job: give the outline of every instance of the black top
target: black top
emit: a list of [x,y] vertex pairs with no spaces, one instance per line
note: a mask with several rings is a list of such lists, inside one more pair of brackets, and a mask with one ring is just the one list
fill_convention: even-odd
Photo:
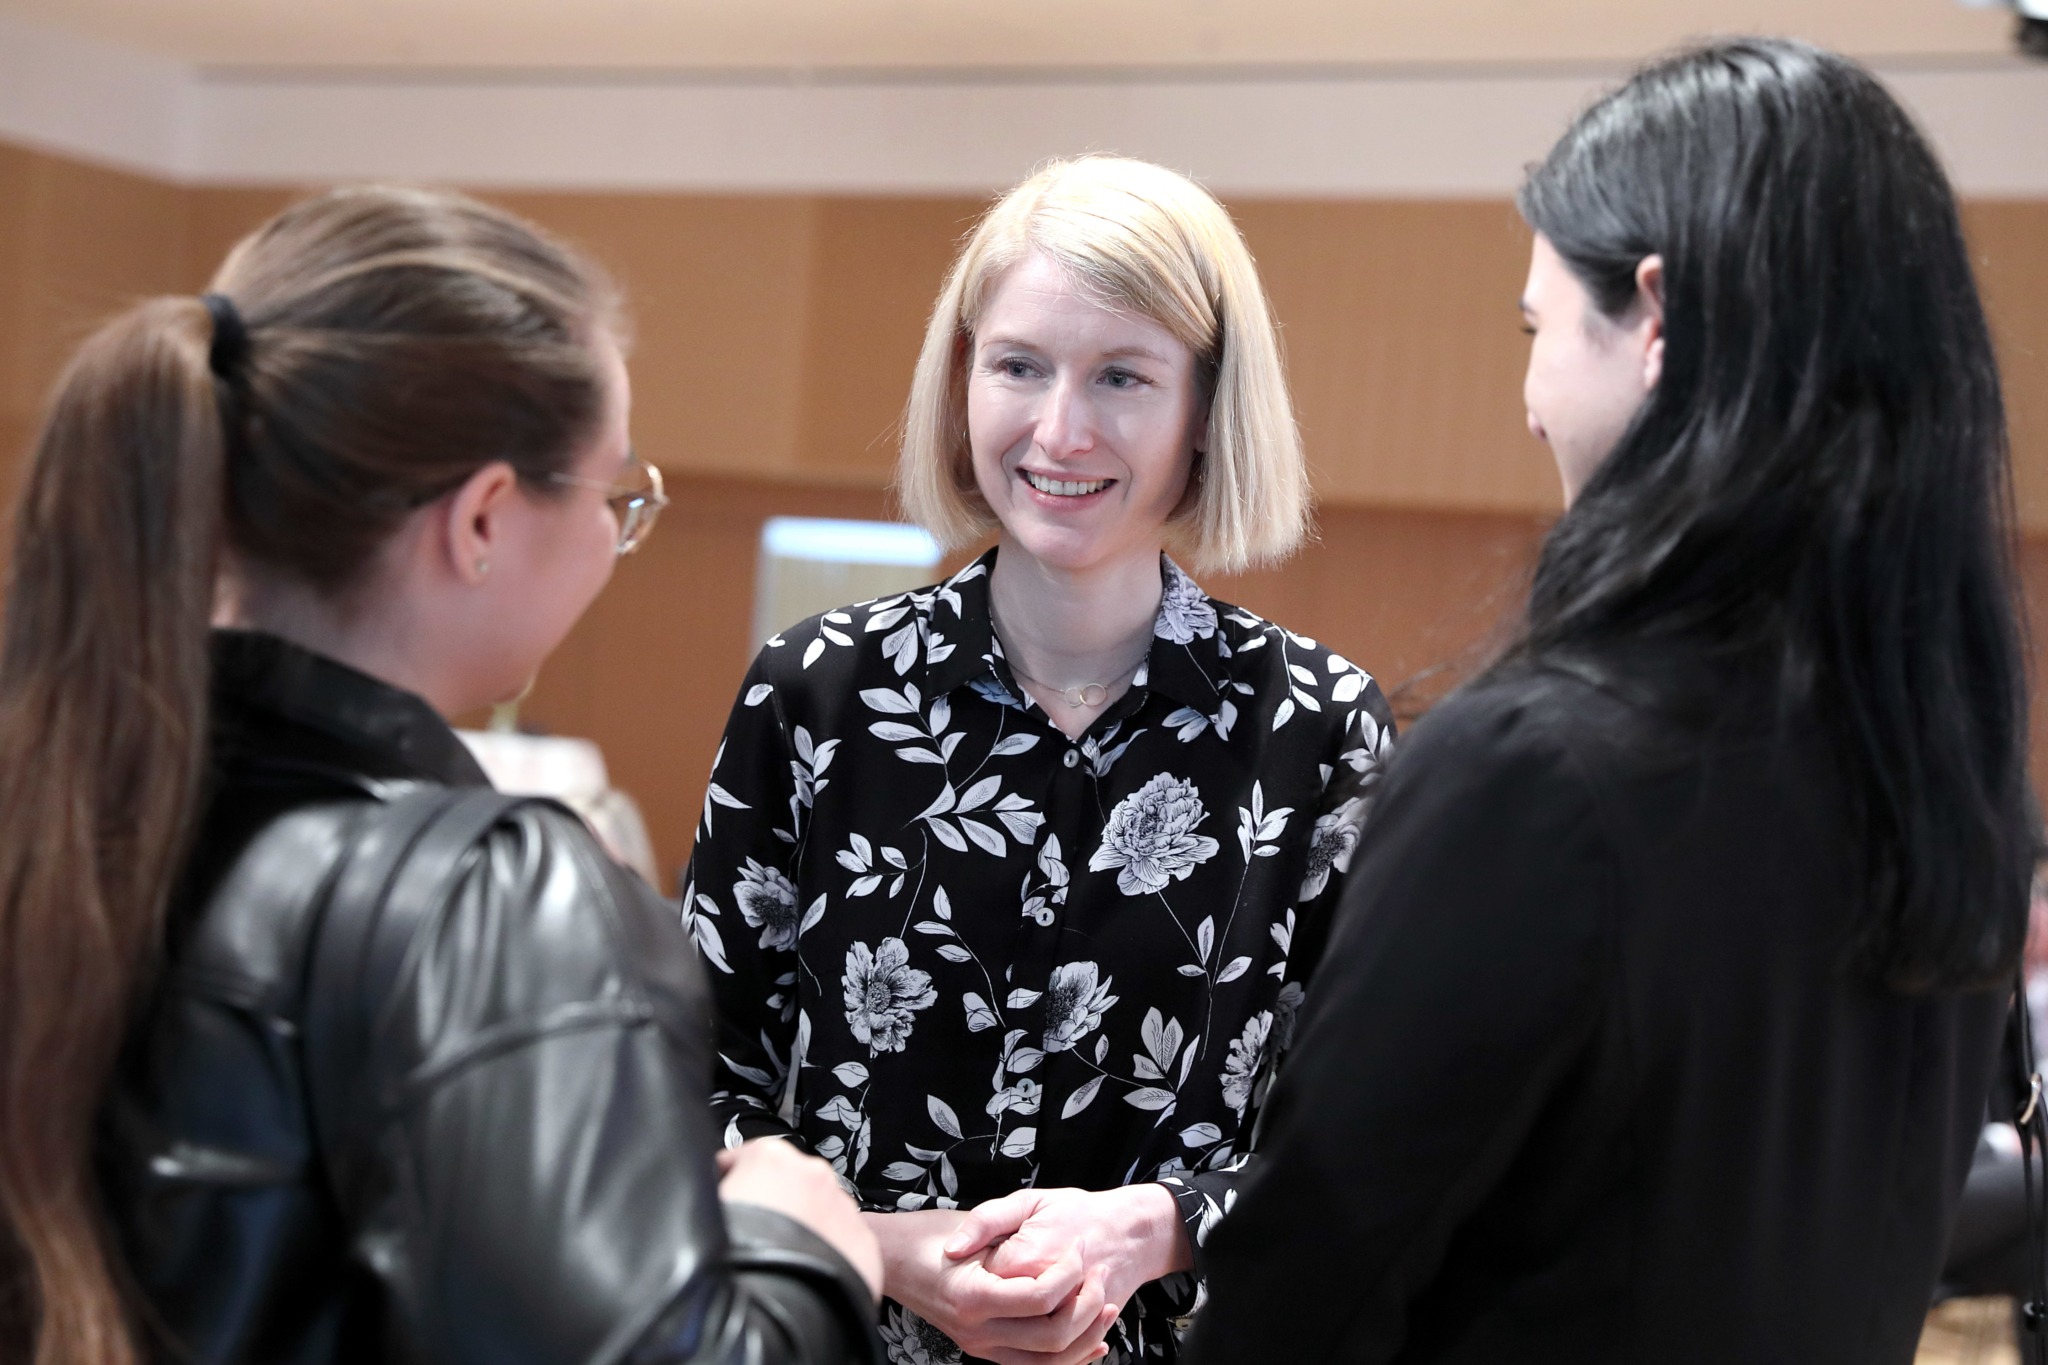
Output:
[[442,786],[488,788],[455,734],[418,698],[266,635],[216,636],[213,786],[184,887],[174,903],[168,960],[105,1106],[100,1179],[161,1358],[229,1365],[338,1365],[342,1362],[838,1362],[873,1358],[867,1292],[849,1265],[803,1226],[762,1208],[721,1209],[712,1159],[719,1128],[707,1108],[707,1002],[694,952],[655,893],[607,859],[577,819],[551,802],[520,802],[446,856],[446,896],[428,899],[387,986],[370,985],[386,900],[329,889],[336,869],[363,867],[403,806],[432,807]]
[[1549,673],[1486,684],[1449,700],[1415,729],[1394,764],[1343,897],[1326,963],[1268,1110],[1261,1167],[1210,1245],[1211,1297],[1187,1352],[1202,1365],[1262,1361],[1680,1365],[1887,1365],[1911,1360],[1985,1102],[2003,1004],[1998,992],[1911,999],[1870,986],[1844,965],[1853,912],[1841,791],[1795,720],[1784,738],[1678,735],[1586,681]]
[[[1203,1238],[1232,1198],[1270,1067],[1322,952],[1329,912],[1392,735],[1387,708],[1371,678],[1329,649],[1208,596],[1169,561],[1149,652],[1129,689],[1076,741],[1061,732],[1011,675],[989,621],[989,553],[942,585],[813,617],[769,642],[750,672],[725,733],[697,842],[685,901],[712,971],[723,1066],[715,1106],[741,1134],[792,1131],[846,1174],[870,1209],[966,1206],[1031,1185],[1103,1188],[1159,1179],[1176,1195],[1201,1267]],[[1133,1297],[1111,1342],[1133,1359],[1169,1359],[1176,1345],[1165,1323],[1194,1307],[1194,1280],[1176,1275]],[[892,1304],[882,1332],[900,1358],[953,1358],[951,1344]],[[793,1049],[801,1061],[790,1109],[781,1113]]]

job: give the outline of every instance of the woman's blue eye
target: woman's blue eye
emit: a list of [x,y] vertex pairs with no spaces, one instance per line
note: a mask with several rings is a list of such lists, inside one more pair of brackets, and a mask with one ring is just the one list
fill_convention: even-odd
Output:
[[1016,378],[1028,377],[1032,372],[1032,368],[1028,361],[1016,358],[1011,358],[999,362],[998,368],[1000,372],[1009,377]]
[[1123,369],[1112,369],[1104,372],[1103,380],[1113,387],[1123,388],[1133,386],[1143,381],[1141,377],[1133,372]]

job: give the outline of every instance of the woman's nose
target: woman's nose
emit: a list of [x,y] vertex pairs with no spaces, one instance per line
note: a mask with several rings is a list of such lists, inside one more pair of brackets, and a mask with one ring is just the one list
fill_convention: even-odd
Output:
[[1085,395],[1073,384],[1061,379],[1049,389],[1039,410],[1035,442],[1047,457],[1058,460],[1084,454],[1093,448],[1095,440],[1093,416]]

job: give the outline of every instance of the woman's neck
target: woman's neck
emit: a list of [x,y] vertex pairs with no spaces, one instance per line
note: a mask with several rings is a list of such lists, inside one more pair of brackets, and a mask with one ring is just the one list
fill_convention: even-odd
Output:
[[422,665],[432,652],[412,648],[401,603],[387,603],[378,613],[358,613],[300,583],[226,575],[216,594],[213,623],[216,627],[261,631],[341,663],[388,684],[423,697],[444,716],[449,715],[447,691],[431,669]]
[[1160,559],[1156,553],[1076,573],[1053,569],[1006,541],[997,555],[989,586],[992,606],[1004,651],[1014,668],[1051,691],[1093,683],[1126,683],[1148,650],[1163,589]]

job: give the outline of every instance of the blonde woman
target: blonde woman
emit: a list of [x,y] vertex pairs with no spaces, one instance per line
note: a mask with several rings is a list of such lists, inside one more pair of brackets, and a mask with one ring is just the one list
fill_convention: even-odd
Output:
[[859,1195],[885,1251],[885,1341],[898,1362],[1172,1359],[1175,1324],[1198,1304],[1201,1243],[1241,1180],[1264,1082],[1317,962],[1334,881],[1348,860],[1391,730],[1372,679],[1324,647],[1207,596],[1165,551],[1223,573],[1282,558],[1302,540],[1309,491],[1272,323],[1250,255],[1222,207],[1191,181],[1157,166],[1105,156],[1050,165],[997,202],[965,245],[936,304],[908,404],[900,483],[910,514],[955,547],[993,532],[996,546],[942,585],[823,614],[768,642],[733,710],[694,856],[685,905],[714,974],[728,1139],[788,1134],[831,1161]]

